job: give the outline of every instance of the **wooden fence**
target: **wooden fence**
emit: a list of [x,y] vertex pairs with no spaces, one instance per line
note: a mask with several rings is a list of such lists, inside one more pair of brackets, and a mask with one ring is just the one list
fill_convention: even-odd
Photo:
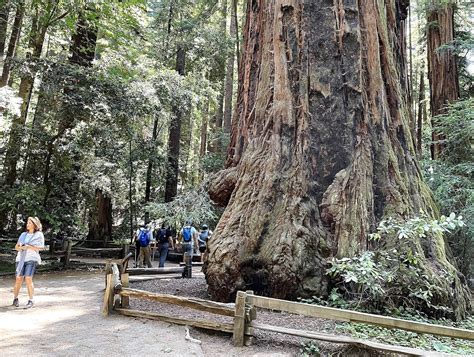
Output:
[[[113,309],[122,315],[145,318],[225,332],[233,334],[233,342],[235,346],[250,345],[256,329],[286,334],[335,343],[340,343],[353,345],[374,350],[405,354],[412,356],[447,356],[441,353],[379,343],[349,337],[270,325],[264,324],[256,321],[257,315],[256,308],[275,310],[306,316],[349,322],[365,323],[388,328],[393,328],[416,332],[469,340],[474,340],[474,331],[424,323],[416,322],[347,310],[257,296],[250,291],[246,292],[239,291],[236,296],[235,304],[225,304],[207,300],[163,294],[158,294],[129,288],[128,283],[129,274],[123,273],[120,278],[119,270],[115,269],[107,277],[102,313],[107,316]],[[146,299],[163,303],[173,304],[215,314],[233,317],[233,323],[226,323],[209,320],[183,319],[160,314],[129,309],[129,297]],[[114,300],[116,293],[121,299]]]

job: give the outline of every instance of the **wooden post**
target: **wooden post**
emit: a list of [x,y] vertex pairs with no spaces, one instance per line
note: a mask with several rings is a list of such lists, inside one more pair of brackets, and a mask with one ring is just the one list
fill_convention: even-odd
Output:
[[113,303],[114,293],[113,282],[113,278],[112,274],[107,274],[106,279],[106,286],[104,294],[104,298],[102,312],[104,316],[108,316],[109,312],[113,309]]
[[[122,287],[125,288],[129,288],[129,274],[127,273],[122,273],[121,277],[122,283]],[[129,306],[129,297],[127,296],[121,296],[121,304],[122,308],[128,308]]]
[[192,278],[192,254],[184,253],[185,265],[184,273],[184,277],[188,278]]
[[66,249],[65,264],[66,268],[69,264],[72,250],[72,241],[71,239],[67,239],[66,242]]
[[122,258],[124,259],[128,256],[130,249],[130,245],[128,243],[124,243],[123,245],[122,243]]
[[[249,346],[252,344],[253,340],[253,330],[251,326],[251,322],[256,319],[256,310],[252,303],[250,302],[246,302],[245,307],[245,318],[246,326],[247,326],[244,332],[245,334],[244,338],[244,342],[245,346]],[[247,290],[246,293],[248,295],[253,295],[253,291],[251,290]]]
[[108,259],[106,262],[104,270],[105,272],[105,282],[107,288],[107,280],[108,274],[111,274],[112,272],[112,263],[111,259]]
[[234,346],[238,347],[242,347],[244,344],[245,322],[245,303],[247,294],[242,291],[238,291],[236,296],[235,309],[234,325],[233,340]]

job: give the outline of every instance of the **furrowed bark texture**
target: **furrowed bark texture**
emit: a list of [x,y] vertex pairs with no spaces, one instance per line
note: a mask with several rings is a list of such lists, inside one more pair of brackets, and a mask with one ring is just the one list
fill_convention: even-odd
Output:
[[[422,210],[431,215],[436,215],[436,208],[429,190],[422,180],[410,131],[410,118],[406,95],[406,81],[400,77],[407,71],[399,36],[399,29],[406,16],[406,4],[390,0],[383,4],[371,1],[285,0],[256,0],[248,2],[237,106],[228,153],[227,168],[223,173],[227,184],[223,186],[213,182],[210,186],[210,195],[216,201],[229,202],[209,245],[209,258],[204,267],[211,295],[220,300],[231,300],[237,290],[251,289],[260,294],[281,298],[290,298],[327,293],[326,258],[352,256],[368,248],[367,236],[384,216],[404,217],[417,214]],[[442,268],[455,272],[455,268],[447,261],[441,238],[431,242],[429,263],[432,269]],[[454,281],[446,282],[447,287],[466,306],[466,296],[455,273]],[[229,172],[236,178],[234,186],[230,188]],[[420,245],[420,254],[427,255],[427,251]]]
[[[430,87],[430,105],[432,117],[443,113],[446,105],[455,102],[459,97],[459,87],[457,66],[454,54],[451,49],[439,48],[444,45],[450,45],[454,39],[454,5],[449,3],[445,4],[431,5],[436,8],[427,14],[427,48],[428,70],[428,76]],[[439,158],[444,146],[441,142],[445,137],[433,131],[432,139],[435,143],[431,145],[431,155],[433,159]],[[432,122],[433,129],[437,126]]]

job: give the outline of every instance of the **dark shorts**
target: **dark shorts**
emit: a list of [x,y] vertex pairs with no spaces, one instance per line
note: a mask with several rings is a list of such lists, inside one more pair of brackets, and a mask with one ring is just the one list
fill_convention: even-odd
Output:
[[199,246],[199,250],[202,254],[203,253],[206,251],[206,246]]
[[182,248],[183,246],[183,254],[186,253],[190,254],[188,255],[193,255],[193,248],[192,243],[183,243]]
[[[18,276],[24,276],[31,277],[34,275],[36,268],[37,262],[35,261],[25,261],[24,264],[20,273]],[[16,267],[18,267],[19,262],[16,262]]]

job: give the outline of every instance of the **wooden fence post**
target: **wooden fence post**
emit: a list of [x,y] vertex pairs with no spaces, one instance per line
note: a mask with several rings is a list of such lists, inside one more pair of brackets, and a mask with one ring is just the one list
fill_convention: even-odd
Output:
[[65,266],[67,267],[69,264],[71,256],[72,248],[72,240],[68,238],[66,241],[66,246],[65,255],[66,253],[65,260]]
[[245,303],[247,294],[242,291],[238,291],[237,293],[235,305],[234,329],[233,334],[233,340],[234,346],[241,347],[244,345],[245,321]]
[[[250,302],[246,302],[245,309],[245,317],[246,327],[244,332],[245,334],[244,338],[244,342],[245,346],[249,346],[252,344],[253,340],[253,329],[251,326],[251,322],[256,319],[256,310],[252,303]],[[246,293],[248,295],[253,295],[253,291],[251,290],[247,290]]]
[[184,273],[184,277],[188,278],[192,278],[192,254],[187,254],[185,251],[184,255],[185,263]]
[[104,298],[102,312],[104,316],[108,316],[109,312],[113,309],[114,290],[113,283],[113,278],[112,274],[107,274],[106,279],[106,286],[104,294]]
[[[123,288],[129,288],[129,274],[127,273],[122,273],[121,277],[122,285]],[[129,306],[129,297],[127,296],[122,296],[121,294],[121,307],[124,308],[128,308]]]

